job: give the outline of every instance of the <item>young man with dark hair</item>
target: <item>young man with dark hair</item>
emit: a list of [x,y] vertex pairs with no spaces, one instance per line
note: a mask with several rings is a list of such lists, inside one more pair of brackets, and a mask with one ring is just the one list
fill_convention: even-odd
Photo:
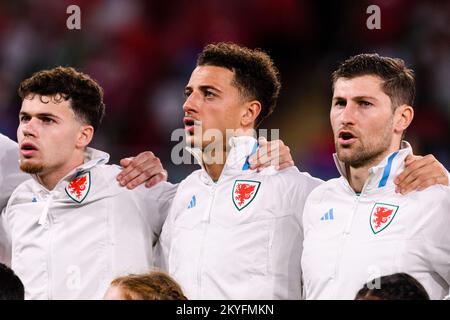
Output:
[[[273,110],[280,88],[278,72],[269,56],[260,50],[252,50],[232,44],[221,43],[206,46],[199,56],[197,64],[185,89],[186,100],[183,107],[188,149],[202,167],[180,183],[160,239],[166,270],[179,282],[189,299],[300,299],[301,218],[303,205],[306,195],[322,181],[299,171],[294,166],[278,172],[271,166],[258,173],[250,168],[248,159],[257,150],[258,144],[253,135],[256,124]],[[217,133],[214,138],[210,135],[208,131]],[[232,135],[227,134],[227,130],[234,130]]]
[[[38,95],[41,102],[46,103],[45,99],[46,93],[61,92],[59,99],[64,100],[71,99],[71,106],[77,117],[93,126],[96,131],[104,115],[103,91],[94,81],[82,82],[87,80],[73,69],[59,67],[51,71],[47,70],[39,72],[37,75],[22,82],[18,90],[18,94],[22,99]],[[40,170],[28,162],[20,162],[24,166],[19,170],[19,150],[18,144],[0,133],[0,213],[6,206],[7,202],[14,189],[22,182],[30,178],[26,173],[33,173]],[[141,169],[133,172],[132,176],[128,176],[128,181],[121,185],[133,190],[137,185],[145,183],[148,188],[162,181],[167,180],[167,174],[158,159],[152,153],[147,151],[133,158],[126,158],[121,160],[121,164],[126,168],[130,163],[130,159],[134,160]],[[10,264],[9,258],[9,244],[0,220],[0,262]],[[62,143],[57,149],[63,148],[66,144]],[[47,157],[52,158],[53,154],[49,152]],[[99,107],[99,112],[95,111]]]
[[24,288],[23,284],[17,275],[7,266],[1,263],[0,264],[0,300],[24,300],[24,294],[25,296]]
[[399,272],[409,273],[420,281],[433,299],[441,299],[449,293],[450,271],[450,187],[441,185],[435,185],[425,190],[411,193],[405,196],[396,193],[394,181],[403,169],[405,160],[412,152],[411,146],[402,139],[414,116],[413,104],[415,88],[413,72],[405,66],[403,60],[385,57],[374,54],[361,54],[346,60],[333,74],[333,95],[330,117],[336,147],[335,162],[342,177],[326,182],[311,193],[305,205],[303,223],[305,235],[302,268],[307,299],[353,299],[360,285],[378,275],[383,275]]
[[413,277],[405,273],[397,273],[388,275],[377,278],[367,283],[360,289],[356,295],[355,300],[430,300],[429,296],[424,287]]
[[[20,171],[19,164],[19,147],[16,143],[0,133],[0,213],[5,208],[9,198],[15,188],[21,183],[30,178],[30,176],[24,172]],[[145,184],[146,187],[151,187],[159,182],[167,180],[167,175],[163,169],[159,160],[151,152],[147,151],[132,158],[126,158],[121,160],[121,165],[126,168],[131,169],[127,167],[130,163],[131,159],[138,164],[139,170],[134,170],[126,183],[122,183],[122,186],[132,189],[141,184]],[[10,245],[0,218],[0,262],[10,265]]]
[[145,273],[153,264],[152,246],[156,243],[173,196],[177,187],[163,181],[149,190],[142,186],[132,190],[121,187],[115,178],[120,171],[120,167],[107,165],[110,155],[88,147],[104,113],[103,92],[100,86],[87,75],[70,68],[60,67],[38,72],[20,84],[19,94],[23,100],[19,116],[18,139],[20,150],[20,169],[32,175],[33,179],[27,180],[15,189],[2,216],[4,227],[11,244],[12,268],[24,282],[27,299],[86,299],[101,298],[111,280],[122,273]]
[[196,61],[198,66],[212,66],[225,68],[234,72],[233,84],[238,88],[241,98],[247,100],[258,100],[260,103],[260,111],[255,121],[255,127],[259,126],[261,122],[271,114],[275,108],[281,85],[278,71],[269,56],[261,50],[248,50],[237,45],[221,43],[216,45],[213,44],[207,45]]
[[53,97],[55,103],[70,100],[70,107],[79,121],[87,124],[92,127],[96,132],[105,114],[105,105],[103,102],[103,89],[87,75],[77,71],[70,67],[57,67],[50,70],[43,70],[36,73],[31,77],[22,81],[18,89],[19,96],[22,100],[27,99],[33,100],[36,95],[43,104],[49,103],[49,99],[43,97]]

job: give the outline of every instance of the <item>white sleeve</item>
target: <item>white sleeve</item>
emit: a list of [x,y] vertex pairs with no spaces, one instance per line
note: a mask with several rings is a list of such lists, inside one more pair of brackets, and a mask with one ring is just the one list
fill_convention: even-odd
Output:
[[432,266],[435,272],[441,276],[450,288],[450,188],[445,186],[439,186],[445,190],[445,195],[436,201],[433,207],[435,213],[432,221],[427,229],[427,234],[425,240],[432,263]]
[[0,210],[6,206],[8,199],[16,187],[22,182],[29,178],[29,176],[21,172],[19,168],[19,162],[18,147],[16,143],[4,136],[0,134]]
[[166,219],[178,186],[167,182],[161,182],[151,188],[146,188],[145,186],[141,186],[136,189],[136,196],[144,218],[153,234],[153,239],[158,239],[161,233],[163,225]]
[[[163,225],[161,233],[154,251],[155,266],[169,273],[168,266],[168,258],[171,246],[172,239],[173,225],[173,221],[176,217],[175,207],[171,206],[168,211],[169,213]],[[172,201],[175,197],[177,191],[180,192],[189,186],[186,185],[186,180],[183,180],[177,187],[176,191],[173,195]]]
[[1,212],[0,221],[0,263],[2,263],[10,267],[11,265],[11,242],[10,235],[8,231],[8,227],[6,217],[6,208]]
[[324,181],[318,178],[316,178],[310,175],[309,173],[305,172],[300,172],[300,174],[304,177],[303,181],[304,187],[305,200],[313,190],[320,185],[324,183]]
[[166,220],[163,226],[162,231],[154,250],[154,256],[155,266],[169,273],[168,266],[168,258],[170,250],[171,245],[172,225],[172,217],[173,216],[169,215]]
[[[283,201],[284,212],[291,212],[298,224],[298,229],[295,233],[295,237],[292,241],[299,243],[299,246],[292,255],[297,257],[288,259],[294,268],[300,268],[303,243],[302,243],[304,235],[303,230],[303,218],[304,206],[309,195],[315,188],[323,183],[323,181],[313,177],[307,173],[301,172],[295,167],[289,169],[289,183],[283,183],[282,199],[287,196],[287,201]],[[300,299],[304,299],[305,295],[304,288],[302,281],[302,273],[300,276],[298,285],[300,288]],[[285,230],[279,230],[283,237],[286,237]]]
[[296,168],[296,170],[293,174],[296,180],[294,188],[290,194],[289,207],[296,212],[297,218],[301,226],[303,225],[303,214],[304,206],[309,195],[313,190],[324,182],[323,180],[313,177],[309,174],[305,172],[301,172]]

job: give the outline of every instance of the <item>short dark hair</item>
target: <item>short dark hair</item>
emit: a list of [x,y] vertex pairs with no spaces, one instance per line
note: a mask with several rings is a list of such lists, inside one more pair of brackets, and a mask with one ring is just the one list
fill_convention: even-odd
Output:
[[221,43],[207,45],[199,55],[197,61],[197,66],[211,65],[226,68],[234,72],[234,83],[244,97],[258,100],[261,104],[261,111],[256,120],[256,127],[272,113],[275,107],[281,86],[278,69],[275,66],[268,54],[259,49],[251,49],[234,44],[221,42]]
[[14,272],[14,271],[5,265],[0,262],[0,300],[24,300],[25,293],[23,284],[19,278]]
[[382,89],[384,93],[390,97],[392,103],[393,109],[404,104],[413,106],[415,95],[415,78],[413,70],[406,67],[404,60],[397,58],[384,57],[377,54],[360,54],[351,57],[343,62],[332,74],[332,79],[333,89],[336,82],[339,78],[346,78],[351,79],[355,77],[367,75],[373,75],[377,76],[383,80]]
[[[390,275],[384,276],[365,284],[359,291],[354,299],[363,300],[377,299],[384,300],[430,300],[429,296],[424,287],[413,277],[405,273],[398,273]],[[379,281],[380,285],[380,288],[373,288],[375,283]]]
[[18,93],[22,100],[31,95],[31,99],[36,94],[43,96],[59,96],[65,100],[71,100],[71,107],[77,117],[88,124],[93,126],[94,130],[97,130],[105,114],[105,105],[103,101],[103,90],[98,83],[89,76],[70,67],[62,67],[60,66],[49,70],[42,70],[35,73],[30,77],[21,82],[18,89]]

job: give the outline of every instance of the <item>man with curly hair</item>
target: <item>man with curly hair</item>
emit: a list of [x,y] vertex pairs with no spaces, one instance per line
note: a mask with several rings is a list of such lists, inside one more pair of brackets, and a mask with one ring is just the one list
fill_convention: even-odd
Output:
[[111,280],[120,274],[145,272],[153,266],[153,246],[156,242],[176,188],[177,187],[164,181],[149,189],[141,185],[133,190],[121,187],[116,178],[121,169],[117,166],[107,165],[109,155],[101,151],[88,147],[105,113],[102,88],[89,76],[66,66],[37,72],[20,84],[19,94],[22,99],[17,135],[20,151],[20,169],[33,177],[22,183],[14,190],[2,215],[3,225],[11,247],[11,267],[24,282],[26,299],[100,299]]

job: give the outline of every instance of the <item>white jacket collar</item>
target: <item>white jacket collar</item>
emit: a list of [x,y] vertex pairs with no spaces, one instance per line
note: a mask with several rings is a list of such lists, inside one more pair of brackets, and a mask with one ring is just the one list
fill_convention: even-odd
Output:
[[[62,178],[55,187],[55,189],[64,181],[70,181],[77,176],[84,172],[90,171],[93,168],[99,165],[108,163],[110,157],[108,153],[92,148],[86,148],[84,157],[85,157],[84,163],[70,171],[67,175]],[[44,189],[46,188],[39,183],[36,175],[32,175],[32,176],[36,183],[40,185]]]
[[81,172],[85,172],[90,170],[94,167],[100,165],[108,163],[110,156],[108,153],[92,148],[87,147],[85,153],[85,159],[84,163],[80,166],[76,168],[70,173],[67,176],[79,174]]
[[[248,161],[249,157],[257,151],[258,145],[257,141],[254,137],[250,136],[239,136],[235,137],[230,137],[229,142],[230,150],[226,159],[224,168],[222,172],[221,177],[225,175],[233,174],[239,172],[250,170],[250,167]],[[202,169],[202,177],[208,178],[211,180],[205,169],[203,162],[202,151],[200,148],[196,148],[186,147],[186,150],[192,154]]]
[[[387,186],[391,186],[394,184],[394,180],[399,173],[404,170],[404,162],[406,157],[410,154],[412,154],[412,149],[409,143],[405,141],[402,141],[400,150],[398,150],[390,154],[377,165],[369,169],[370,174],[364,186],[363,191],[368,191],[382,188]],[[348,182],[345,166],[345,164],[340,160],[335,152],[333,156],[337,168],[342,177]]]

